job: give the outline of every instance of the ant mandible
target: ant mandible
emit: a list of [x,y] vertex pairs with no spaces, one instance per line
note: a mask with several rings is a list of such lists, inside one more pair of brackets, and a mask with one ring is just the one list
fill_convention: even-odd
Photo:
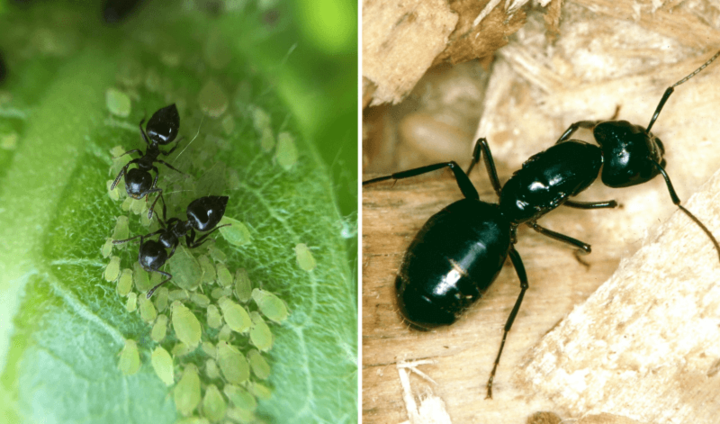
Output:
[[[185,241],[188,248],[196,248],[208,241],[207,237],[215,231],[231,224],[227,224],[217,227],[224,214],[228,200],[228,196],[207,196],[194,200],[187,208],[186,214],[188,219],[186,222],[176,218],[166,219],[166,206],[163,198],[163,219],[158,218],[161,228],[153,233],[137,236],[127,239],[113,241],[114,245],[124,243],[140,238],[140,246],[138,256],[138,260],[145,271],[159,273],[167,278],[147,292],[147,298],[151,297],[155,290],[172,279],[172,275],[166,272],[160,271],[161,267],[173,256],[181,238],[185,236]],[[195,240],[196,235],[195,231],[203,232],[210,231]],[[159,234],[157,242],[149,238]],[[165,249],[171,249],[169,255]]]
[[[155,205],[162,194],[162,189],[156,187],[159,176],[159,170],[153,163],[158,162],[177,172],[181,172],[168,163],[157,158],[161,154],[168,157],[178,146],[180,139],[178,139],[174,147],[167,152],[160,150],[159,146],[172,143],[177,136],[180,124],[178,111],[174,103],[155,112],[147,123],[146,130],[142,129],[145,118],[140,121],[139,127],[144,140],[148,146],[144,155],[140,149],[134,149],[124,153],[118,157],[134,153],[141,153],[141,157],[130,161],[122,168],[111,186],[110,190],[114,189],[119,182],[123,175],[125,175],[125,186],[127,194],[134,199],[140,199],[153,193],[159,193],[148,212],[148,219],[152,218]],[[138,168],[127,169],[132,164],[136,164]],[[151,169],[155,171],[155,179],[150,173]]]
[[[464,198],[451,204],[430,218],[414,238],[406,252],[395,283],[399,309],[405,320],[415,327],[424,330],[454,323],[467,308],[480,298],[495,280],[509,255],[521,284],[521,291],[505,324],[502,340],[487,385],[487,398],[492,398],[492,385],[505,343],[529,285],[522,259],[514,246],[519,225],[526,224],[541,234],[590,252],[591,245],[537,225],[537,220],[560,205],[583,209],[612,208],[618,206],[616,201],[582,202],[568,200],[590,186],[597,178],[603,167],[602,182],[611,187],[622,187],[644,183],[659,174],[663,175],[674,203],[698,224],[711,239],[720,257],[720,247],[712,234],[702,223],[681,205],[664,168],[662,143],[649,131],[674,88],[698,73],[719,56],[719,52],[694,72],[667,89],[647,129],[621,121],[596,122],[582,121],[571,125],[554,146],[533,156],[502,186],[499,180],[487,139],[481,138],[476,142],[471,163],[466,174],[454,161],[430,165],[364,181],[363,186],[383,181],[409,178],[444,168],[451,169]],[[498,205],[481,201],[468,175],[482,156],[491,182],[500,200]],[[579,128],[592,128],[601,147],[568,138]]]

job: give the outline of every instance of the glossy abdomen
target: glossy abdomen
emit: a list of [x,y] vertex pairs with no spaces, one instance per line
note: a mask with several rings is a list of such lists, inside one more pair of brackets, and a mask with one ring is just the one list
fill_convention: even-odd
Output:
[[414,239],[407,251],[396,280],[396,292],[400,310],[404,317],[417,327],[426,328],[452,324],[462,312],[480,297],[496,278],[508,254],[510,247],[510,223],[501,215],[498,205],[468,199],[464,199],[450,205],[430,218]]

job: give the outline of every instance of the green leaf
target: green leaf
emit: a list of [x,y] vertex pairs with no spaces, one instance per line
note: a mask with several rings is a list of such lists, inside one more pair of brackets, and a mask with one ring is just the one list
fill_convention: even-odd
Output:
[[[180,111],[183,142],[166,160],[184,174],[159,166],[169,217],[184,218],[185,208],[195,197],[220,193],[231,197],[225,214],[244,223],[252,238],[249,243],[235,247],[216,234],[213,248],[223,252],[231,275],[244,268],[248,279],[286,302],[291,313],[282,326],[270,325],[275,344],[264,356],[272,369],[266,382],[249,386],[260,399],[254,415],[269,422],[354,422],[357,418],[356,288],[341,232],[349,225],[338,212],[329,173],[314,146],[307,139],[310,117],[300,116],[300,128],[293,113],[308,97],[294,94],[288,62],[277,61],[265,51],[290,52],[298,37],[275,36],[292,26],[285,14],[270,26],[265,11],[250,7],[214,16],[199,10],[175,9],[177,2],[147,1],[139,12],[117,27],[103,27],[94,2],[39,2],[22,9],[7,5],[0,17],[0,45],[10,71],[1,90],[12,94],[0,104],[0,135],[17,137],[13,149],[0,149],[0,340],[0,415],[8,422],[172,423],[180,419],[172,391],[156,374],[150,356],[159,345],[169,352],[179,341],[170,333],[158,344],[151,336],[152,323],[144,322],[138,311],[128,312],[126,304],[138,305],[134,291],[125,299],[117,294],[117,284],[102,277],[112,255],[120,259],[116,273],[136,266],[138,243],[112,246],[112,254],[102,256],[119,216],[128,216],[129,237],[154,231],[141,212],[145,202],[128,203],[132,210],[122,210],[123,187],[116,202],[108,194],[108,180],[115,179],[111,149],[118,145],[127,150],[143,147],[137,124],[144,116],[175,101]],[[277,163],[275,149],[261,143],[268,129],[275,135],[289,133],[297,148],[297,160],[287,169]],[[141,364],[136,374],[125,376],[118,368],[119,355],[128,340],[136,340]],[[132,102],[127,119],[113,114],[105,98],[110,88],[122,90]],[[318,265],[311,273],[300,270],[295,261],[295,246],[301,243],[311,246]],[[191,366],[203,367],[208,356],[198,348],[175,360],[177,374]],[[261,133],[256,130],[252,114],[259,109],[272,119]],[[201,319],[203,337],[217,338],[217,331]],[[210,384],[205,373],[198,373],[203,390]],[[177,288],[172,281],[165,286],[172,294]],[[196,315],[206,313],[188,302]],[[194,254],[206,254],[208,242]],[[146,320],[155,317],[147,304]],[[227,97],[227,106],[218,95],[218,89]],[[208,295],[212,287],[199,287]]]

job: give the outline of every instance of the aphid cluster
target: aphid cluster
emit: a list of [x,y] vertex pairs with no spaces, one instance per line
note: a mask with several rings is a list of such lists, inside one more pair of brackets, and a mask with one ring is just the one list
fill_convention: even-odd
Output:
[[[667,89],[659,103],[647,128],[631,124],[626,121],[582,121],[572,124],[561,136],[555,145],[531,157],[504,185],[500,183],[487,140],[481,137],[476,143],[471,163],[466,173],[454,161],[425,166],[365,181],[363,185],[389,180],[409,178],[444,168],[451,169],[464,198],[448,206],[430,218],[418,233],[408,248],[396,280],[396,293],[399,309],[404,319],[419,330],[453,324],[465,310],[478,300],[495,280],[509,255],[521,284],[521,291],[505,324],[499,350],[487,383],[487,398],[492,398],[492,384],[508,334],[518,313],[525,293],[529,286],[522,260],[515,247],[517,227],[524,223],[541,234],[589,252],[590,245],[538,225],[537,220],[561,205],[582,209],[615,208],[617,201],[579,202],[568,199],[588,188],[599,176],[606,186],[619,188],[642,184],[661,174],[665,181],[672,201],[705,232],[720,256],[720,246],[710,231],[689,211],[682,206],[665,170],[664,145],[650,131],[674,88],[690,79],[720,56],[720,51],[696,70]],[[482,202],[468,176],[482,155],[490,180],[499,199],[499,204]],[[569,138],[580,128],[592,130],[597,145]]]
[[[119,200],[116,187],[124,177],[125,189],[132,202],[127,206],[140,214],[152,194],[157,195],[142,221],[149,226],[155,206],[162,197],[162,214],[157,214],[159,229],[146,234],[129,237],[128,217],[119,217],[111,239],[102,248],[103,256],[112,258],[105,271],[106,281],[117,281],[117,293],[126,298],[126,309],[130,312],[138,311],[141,319],[151,325],[150,337],[156,344],[151,355],[151,363],[158,377],[168,386],[174,385],[173,396],[178,411],[184,415],[191,415],[197,410],[214,423],[226,417],[244,422],[253,421],[257,399],[269,398],[271,390],[261,382],[270,376],[270,365],[262,355],[273,346],[273,334],[266,320],[280,324],[289,315],[285,303],[272,293],[253,287],[246,271],[241,268],[233,275],[225,265],[226,255],[213,244],[206,244],[210,235],[220,228],[230,227],[231,223],[221,224],[229,198],[225,196],[205,196],[192,201],[186,208],[186,219],[168,218],[163,189],[158,186],[159,171],[156,162],[180,172],[157,156],[170,154],[178,147],[179,114],[174,104],[156,111],[143,129],[144,118],[140,123],[140,131],[148,149],[144,153],[137,149],[117,155],[140,153],[141,157],[125,164],[108,187],[112,199]],[[142,365],[137,342],[128,339],[121,353],[118,365],[122,372],[129,375],[138,371]],[[132,269],[122,269],[119,256],[111,256],[113,247],[139,239],[138,258]],[[177,253],[182,252],[183,269],[197,278],[192,285],[184,285],[184,272],[175,270],[177,290],[165,286],[174,276],[160,269]],[[199,346],[206,357],[204,364],[190,363],[180,366],[178,359],[195,351]],[[208,251],[197,259],[188,251],[205,245]],[[225,237],[232,244],[239,236],[231,233]],[[165,152],[160,147],[174,142],[175,146]],[[230,230],[244,226],[236,220],[227,219],[235,224]],[[132,288],[146,295],[140,297]]]

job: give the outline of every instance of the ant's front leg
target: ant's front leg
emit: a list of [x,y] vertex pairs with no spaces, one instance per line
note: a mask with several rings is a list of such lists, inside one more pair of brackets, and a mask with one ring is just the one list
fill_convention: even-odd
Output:
[[453,171],[457,184],[465,198],[479,200],[479,195],[466,174],[454,160],[450,162],[439,163],[417,168],[391,174],[386,176],[374,178],[363,182],[363,186],[392,179],[395,180],[409,178],[427,173],[444,168],[449,168]]
[[121,170],[114,181],[110,188],[110,190],[112,190],[116,187],[120,180],[121,180],[122,176],[126,174],[128,168],[131,164],[139,162],[139,159],[134,159],[127,163]]

